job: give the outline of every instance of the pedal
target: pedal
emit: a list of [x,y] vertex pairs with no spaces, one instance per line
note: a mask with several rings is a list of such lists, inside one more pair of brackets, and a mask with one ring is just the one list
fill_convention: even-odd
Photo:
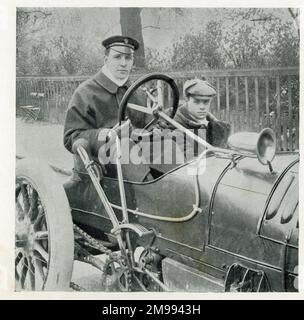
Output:
[[155,235],[153,230],[149,230],[143,226],[139,224],[127,223],[125,224],[121,224],[116,228],[114,228],[110,231],[115,234],[121,231],[122,230],[126,230],[128,229],[136,233],[140,238],[143,237]]

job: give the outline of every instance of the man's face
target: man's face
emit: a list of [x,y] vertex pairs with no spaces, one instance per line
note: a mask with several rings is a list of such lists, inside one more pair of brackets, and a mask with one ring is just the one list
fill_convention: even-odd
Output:
[[115,46],[114,48],[109,50],[109,54],[105,56],[105,60],[104,61],[107,68],[111,73],[113,77],[119,80],[123,80],[128,77],[129,77],[130,72],[133,65],[133,53],[123,53],[115,51]]
[[188,110],[191,116],[197,120],[205,120],[206,116],[210,109],[211,99],[211,98],[200,96],[189,96],[187,103],[188,109]]

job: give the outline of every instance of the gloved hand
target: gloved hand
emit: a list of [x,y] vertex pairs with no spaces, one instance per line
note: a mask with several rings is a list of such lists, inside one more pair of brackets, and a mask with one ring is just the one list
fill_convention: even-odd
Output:
[[120,139],[122,138],[126,138],[130,137],[130,135],[133,129],[132,125],[129,119],[128,119],[119,126],[116,127],[116,126],[109,130],[109,131],[107,135],[107,142],[115,142],[116,137],[117,135]]
[[207,112],[207,116],[206,117],[207,121],[219,121],[211,112]]
[[230,134],[230,129],[231,127],[229,123],[224,121],[216,120],[215,121],[211,121],[209,122],[207,127],[206,138],[207,142],[214,146],[221,147],[225,147],[229,136]]

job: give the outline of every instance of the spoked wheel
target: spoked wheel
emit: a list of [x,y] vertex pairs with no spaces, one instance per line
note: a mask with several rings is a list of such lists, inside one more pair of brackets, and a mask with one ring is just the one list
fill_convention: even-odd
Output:
[[68,201],[63,186],[59,183],[55,173],[51,170],[49,166],[39,161],[32,161],[26,159],[18,161],[16,171],[16,197],[15,232],[16,236],[15,255],[15,268],[16,290],[28,290],[32,291],[49,290],[65,290],[69,289],[73,266],[74,252],[73,225]]

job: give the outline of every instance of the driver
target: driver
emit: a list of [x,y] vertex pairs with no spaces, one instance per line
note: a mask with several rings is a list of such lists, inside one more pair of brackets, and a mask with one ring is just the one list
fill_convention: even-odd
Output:
[[[100,71],[91,78],[82,83],[75,91],[69,103],[64,126],[64,145],[67,150],[71,152],[73,144],[77,139],[82,138],[88,141],[93,157],[97,157],[99,148],[106,142],[107,136],[118,121],[118,109],[120,101],[130,85],[129,77],[131,69],[133,65],[134,52],[139,48],[139,44],[137,40],[130,37],[117,35],[107,38],[101,43],[105,47],[104,64]],[[81,179],[81,173],[85,171],[81,160],[78,155],[74,155],[74,164],[73,177],[77,180]],[[138,97],[131,97],[134,103],[141,104]],[[132,119],[132,123],[141,121],[141,119]],[[118,136],[123,128],[116,129]]]

